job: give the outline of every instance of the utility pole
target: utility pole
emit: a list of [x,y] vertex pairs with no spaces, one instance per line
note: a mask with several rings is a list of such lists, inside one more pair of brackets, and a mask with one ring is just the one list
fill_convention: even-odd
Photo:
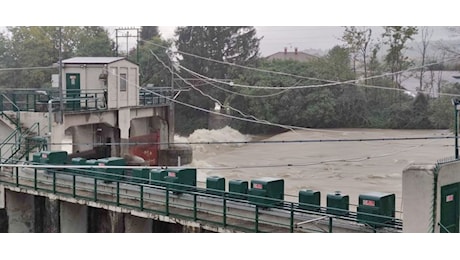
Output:
[[60,25],[59,30],[59,80],[58,84],[59,98],[59,111],[57,121],[60,124],[64,123],[63,122],[63,113],[64,109],[63,96],[62,77],[62,28]]
[[[136,38],[136,62],[139,63],[139,48],[140,32],[140,28],[132,27],[125,27],[123,28],[119,28],[115,29],[116,35],[115,34],[116,42],[116,54],[117,58],[119,56],[118,47],[119,43],[118,38],[121,37],[126,38],[126,57],[130,56],[129,55],[129,38]],[[135,32],[135,34],[130,34],[130,30]],[[119,35],[119,31],[121,32]],[[122,33],[125,32],[127,33]]]

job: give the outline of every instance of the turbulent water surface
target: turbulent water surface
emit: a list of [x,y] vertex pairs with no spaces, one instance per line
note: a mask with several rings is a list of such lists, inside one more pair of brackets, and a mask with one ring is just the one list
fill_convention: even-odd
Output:
[[[434,163],[439,159],[454,156],[454,139],[433,139],[429,140],[368,141],[352,142],[307,142],[281,143],[215,144],[193,144],[193,161],[189,166],[198,168],[198,184],[203,186],[207,176],[218,176],[225,177],[227,182],[232,179],[250,180],[261,177],[277,177],[285,179],[286,200],[297,201],[298,190],[309,189],[320,190],[322,197],[321,204],[325,206],[327,193],[338,191],[350,195],[350,204],[357,204],[359,194],[371,191],[387,192],[396,194],[397,211],[403,210],[401,202],[402,188],[402,172],[404,168],[413,163]],[[263,139],[269,141],[352,139],[435,137],[450,136],[450,132],[446,130],[391,130],[369,129],[335,129],[331,130],[320,130],[287,132]],[[187,138],[181,137],[176,137],[176,142],[211,142],[218,141],[222,142],[260,140],[258,136],[246,136],[231,128],[226,127],[219,130],[197,130]]]

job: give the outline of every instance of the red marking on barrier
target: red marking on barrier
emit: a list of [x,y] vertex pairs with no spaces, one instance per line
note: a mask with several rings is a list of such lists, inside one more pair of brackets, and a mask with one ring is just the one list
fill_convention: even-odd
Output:
[[375,206],[375,201],[371,200],[363,200],[363,205],[368,206]]

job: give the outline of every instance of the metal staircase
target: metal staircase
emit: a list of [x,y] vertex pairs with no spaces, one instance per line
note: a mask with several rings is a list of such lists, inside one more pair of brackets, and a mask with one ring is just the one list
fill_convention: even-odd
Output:
[[[40,128],[39,123],[34,123],[29,127],[25,127],[20,121],[20,110],[16,104],[9,99],[6,95],[2,94],[2,102],[0,112],[0,117],[3,122],[8,125],[14,130],[0,143],[0,163],[5,164],[13,164],[25,158],[29,161],[29,156],[30,152],[46,149],[47,143],[46,138],[40,137]],[[8,101],[8,105],[6,107],[3,101]],[[5,110],[13,111],[13,113],[6,113]]]

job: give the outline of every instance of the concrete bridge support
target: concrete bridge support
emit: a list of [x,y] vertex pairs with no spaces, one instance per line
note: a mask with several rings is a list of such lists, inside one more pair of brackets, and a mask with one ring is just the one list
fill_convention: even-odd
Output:
[[122,233],[125,231],[124,222],[124,214],[122,213],[107,210],[98,208],[88,207],[88,233]]
[[85,205],[76,204],[62,201],[60,203],[60,231],[63,233],[84,233],[88,232],[88,207]]
[[152,221],[151,219],[143,218],[135,216],[129,214],[125,214],[124,218],[125,232],[128,233],[151,233],[152,231]]
[[8,233],[31,233],[35,232],[35,203],[34,196],[29,194],[10,191],[6,191],[5,197],[6,201],[7,212],[8,220]]

